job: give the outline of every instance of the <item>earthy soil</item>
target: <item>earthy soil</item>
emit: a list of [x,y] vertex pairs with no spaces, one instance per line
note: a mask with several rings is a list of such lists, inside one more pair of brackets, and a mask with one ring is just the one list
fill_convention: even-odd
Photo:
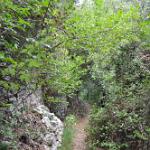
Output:
[[[87,135],[87,134],[85,130],[88,124],[89,119],[88,114],[86,117],[79,119],[75,127],[75,134],[73,144],[73,150],[88,150],[87,147],[86,141]],[[98,150],[103,150],[105,149],[99,148],[95,149]]]
[[85,118],[80,119],[77,123],[75,127],[75,135],[73,143],[73,150],[86,150],[86,141],[85,143],[86,137],[86,133],[85,128],[87,127],[88,121],[88,117],[83,117]]

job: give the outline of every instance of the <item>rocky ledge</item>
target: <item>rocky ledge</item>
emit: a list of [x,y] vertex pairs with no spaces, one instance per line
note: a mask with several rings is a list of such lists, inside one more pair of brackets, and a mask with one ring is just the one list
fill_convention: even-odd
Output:
[[[8,118],[6,119],[11,120],[12,124],[12,128],[11,126],[13,136],[9,136],[1,137],[1,139],[5,144],[9,145],[9,149],[14,149],[14,147],[18,150],[57,150],[58,148],[61,144],[61,140],[63,132],[63,124],[59,118],[55,116],[55,114],[50,112],[48,108],[45,106],[42,100],[42,94],[40,90],[37,90],[35,93],[29,94],[26,92],[21,93],[18,97],[17,100],[14,98],[12,100],[14,103],[10,110],[11,114],[12,115],[9,114]],[[13,147],[12,145],[13,142]]]

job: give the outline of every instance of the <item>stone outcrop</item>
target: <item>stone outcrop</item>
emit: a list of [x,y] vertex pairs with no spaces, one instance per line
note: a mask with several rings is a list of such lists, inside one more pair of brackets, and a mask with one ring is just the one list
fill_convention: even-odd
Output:
[[63,124],[59,118],[55,116],[55,114],[50,112],[48,108],[44,105],[42,98],[42,94],[41,90],[37,90],[37,91],[31,94],[25,90],[23,91],[25,92],[20,93],[17,98],[13,98],[10,100],[14,103],[10,110],[11,114],[12,114],[10,119],[14,121],[13,129],[14,135],[15,133],[14,139],[9,139],[6,136],[4,141],[10,143],[14,140],[16,143],[15,147],[16,146],[18,150],[57,150],[58,148],[61,144],[61,140],[63,132]]

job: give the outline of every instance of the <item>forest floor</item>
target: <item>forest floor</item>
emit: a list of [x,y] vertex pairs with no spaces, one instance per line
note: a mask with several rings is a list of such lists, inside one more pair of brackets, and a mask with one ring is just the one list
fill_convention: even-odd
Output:
[[86,137],[87,135],[85,130],[88,124],[88,116],[85,117],[80,119],[79,119],[75,127],[75,134],[73,144],[73,150],[86,150]]
[[[89,115],[86,115],[86,116],[78,120],[76,125],[75,126],[75,133],[73,141],[73,150],[87,150],[87,144],[86,142],[87,134],[85,130],[87,128],[89,120]],[[95,149],[98,150],[103,150],[105,149],[99,148]]]

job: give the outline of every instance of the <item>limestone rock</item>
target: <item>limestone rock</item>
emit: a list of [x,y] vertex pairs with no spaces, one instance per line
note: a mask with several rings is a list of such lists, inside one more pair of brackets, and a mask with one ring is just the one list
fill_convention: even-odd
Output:
[[[38,90],[34,93],[30,94],[25,91],[24,92],[19,94],[19,98],[17,102],[15,98],[13,99],[12,97],[12,101],[14,101],[14,105],[11,109],[12,115],[12,119],[17,121],[16,122],[16,128],[14,128],[19,138],[18,137],[17,148],[19,150],[57,150],[60,145],[61,145],[61,140],[63,132],[63,124],[61,120],[59,118],[55,116],[55,114],[50,112],[48,108],[44,105],[42,98],[42,94],[41,90]],[[16,116],[17,113],[17,118]]]

